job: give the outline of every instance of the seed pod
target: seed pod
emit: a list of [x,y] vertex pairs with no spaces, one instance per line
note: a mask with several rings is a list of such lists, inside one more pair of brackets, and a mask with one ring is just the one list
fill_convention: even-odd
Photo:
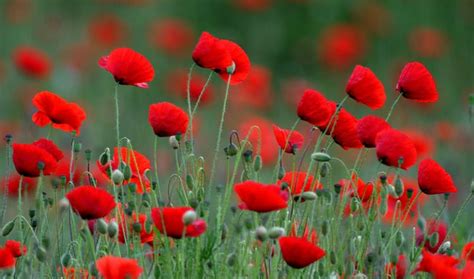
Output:
[[337,183],[334,185],[334,191],[337,193],[335,194],[340,194],[342,186],[341,184]]
[[404,239],[403,233],[399,230],[399,232],[398,230],[395,236],[395,243],[397,247],[401,247],[403,245]]
[[171,147],[175,150],[179,148],[179,142],[176,137],[177,136],[170,136],[169,139],[169,143]]
[[8,236],[11,232],[13,229],[15,225],[15,220],[12,220],[10,221],[4,225],[3,229],[2,227],[2,233],[1,231],[2,236]]
[[329,154],[322,152],[316,152],[311,155],[311,159],[320,162],[327,162],[331,160],[331,156]]
[[142,226],[139,222],[135,222],[134,224],[133,222],[132,228],[134,232],[139,233],[142,231]]
[[83,152],[85,153],[85,157],[87,161],[91,161],[92,157],[92,151],[89,149],[87,149]]
[[321,231],[324,236],[328,234],[329,228],[329,221],[327,220],[323,220],[322,225]]
[[273,239],[277,239],[285,234],[285,230],[283,228],[279,227],[271,227],[273,228],[269,229],[268,234],[269,238]]
[[329,172],[330,168],[330,167],[329,163],[325,162],[323,162],[321,166],[320,173],[321,177],[326,177]]
[[197,219],[197,215],[195,211],[193,210],[187,210],[183,215],[183,224],[187,226],[191,224]]
[[34,209],[30,209],[29,212],[29,217],[32,218],[35,216],[36,210]]
[[108,225],[107,232],[109,237],[111,238],[115,238],[117,236],[118,232],[118,226],[116,222],[115,221],[111,221]]
[[69,267],[71,260],[71,255],[67,252],[65,253],[61,256],[61,265],[64,267]]
[[226,70],[227,74],[231,75],[234,74],[235,70],[236,70],[236,66],[235,62],[232,61],[232,64],[226,68]]
[[266,228],[264,226],[260,226],[256,228],[255,233],[257,239],[263,242],[264,241],[268,238],[268,234]]
[[112,180],[115,185],[121,185],[123,183],[124,179],[124,174],[118,169],[117,169],[113,171],[111,176]]
[[429,243],[430,247],[434,248],[438,244],[439,238],[439,234],[436,232],[432,233],[429,239]]
[[98,219],[96,223],[96,227],[97,231],[101,234],[106,234],[107,232],[108,226],[106,222],[101,218],[102,219]]
[[302,198],[306,201],[306,200],[311,201],[309,200],[314,200],[318,197],[317,196],[315,192],[307,191],[308,192],[303,192],[301,195]]
[[259,172],[262,168],[262,157],[260,155],[256,155],[254,159],[253,167],[255,172]]

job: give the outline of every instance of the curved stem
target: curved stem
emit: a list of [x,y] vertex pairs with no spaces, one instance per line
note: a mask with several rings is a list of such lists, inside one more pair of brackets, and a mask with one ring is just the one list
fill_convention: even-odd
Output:
[[403,95],[401,94],[399,94],[395,100],[392,104],[392,105],[386,118],[385,119],[386,122],[388,122],[391,116],[396,105],[399,101]]
[[117,148],[119,151],[118,153],[119,165],[121,161],[120,142],[120,132],[119,113],[119,109],[118,90],[118,82],[115,86],[115,91],[114,98],[115,102],[116,124],[116,132]]
[[471,192],[464,202],[463,203],[461,207],[457,213],[446,234],[446,235],[445,239],[449,239],[448,238],[460,216],[464,211],[471,200],[474,196],[474,192],[471,191]]

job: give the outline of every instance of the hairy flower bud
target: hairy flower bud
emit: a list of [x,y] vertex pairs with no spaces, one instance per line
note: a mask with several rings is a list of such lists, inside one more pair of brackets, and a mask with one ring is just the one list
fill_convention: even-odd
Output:
[[263,242],[264,241],[268,238],[268,235],[267,230],[264,226],[260,226],[256,228],[255,233],[257,239]]
[[284,228],[278,227],[271,227],[273,228],[269,229],[268,234],[269,238],[273,239],[277,239],[285,234],[285,232]]
[[118,226],[116,222],[115,221],[111,221],[108,225],[107,232],[110,238],[115,238],[117,236],[118,232]]
[[316,152],[311,155],[311,159],[315,161],[322,162],[327,162],[331,160],[331,156],[329,154],[322,152]]
[[183,222],[186,226],[191,224],[197,219],[197,215],[195,211],[193,210],[189,210],[183,214]]
[[96,223],[96,227],[97,231],[101,234],[106,234],[107,232],[108,226],[106,222],[101,218],[99,219],[98,219]]
[[111,177],[114,184],[117,185],[121,185],[123,183],[124,179],[124,175],[120,170],[116,169],[117,170],[114,170]]
[[179,142],[176,137],[177,136],[170,136],[169,139],[169,143],[172,148],[176,150],[177,149],[179,148]]

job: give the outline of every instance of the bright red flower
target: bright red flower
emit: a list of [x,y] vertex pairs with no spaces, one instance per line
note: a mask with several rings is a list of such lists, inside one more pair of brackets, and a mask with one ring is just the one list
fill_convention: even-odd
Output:
[[138,214],[138,215],[134,212],[131,217],[124,214],[122,214],[121,221],[119,225],[118,239],[120,243],[125,243],[125,236],[124,229],[128,226],[127,234],[127,239],[131,240],[132,239],[130,234],[136,234],[133,229],[133,224],[138,223],[142,226],[139,234],[141,243],[148,243],[153,246],[154,231],[147,232],[145,228],[145,223],[147,220],[147,214]]
[[134,259],[125,258],[108,255],[101,258],[96,261],[96,266],[99,273],[104,279],[138,279],[141,274],[142,274],[143,270],[138,264],[138,260]]
[[201,219],[197,219],[190,224],[186,226],[183,220],[184,214],[189,211],[195,211],[190,207],[165,207],[161,208],[153,208],[151,212],[151,216],[156,227],[160,232],[172,238],[179,239],[183,237],[198,237],[206,231],[207,227],[205,220]]
[[[416,149],[413,143],[409,137],[401,132],[394,129],[386,129],[378,133],[376,137],[376,152],[378,160],[384,164],[388,166],[399,167],[406,170],[412,166],[416,163],[417,156]],[[401,158],[403,161],[400,166],[400,162]]]
[[400,75],[398,82],[396,86],[396,90],[400,92],[405,98],[419,102],[436,102],[439,96],[437,91],[435,82],[431,74],[425,66],[419,62],[412,62],[405,65]]
[[306,172],[294,172],[288,171],[290,172],[286,172],[284,176],[277,184],[281,186],[282,183],[287,183],[289,187],[290,191],[293,196],[296,196],[308,191],[315,191],[316,189],[320,189],[324,186],[320,182],[316,181],[313,176],[308,174],[308,176]]
[[38,110],[32,117],[32,121],[37,125],[41,127],[51,124],[54,128],[69,132],[75,131],[79,136],[82,123],[86,118],[86,113],[80,106],[72,102],[68,102],[59,96],[49,91],[43,91],[36,94],[32,100],[33,104]]
[[[9,196],[13,198],[17,198],[18,196],[19,185],[20,179],[20,175],[18,174],[14,173],[5,181],[4,179],[2,182],[2,186],[0,190],[1,193],[5,193],[5,191],[8,191],[8,196]],[[25,177],[23,177],[22,186],[22,194],[28,193],[32,193],[36,188],[37,184],[37,182],[35,178]],[[7,190],[4,188],[8,188]]]
[[318,41],[318,55],[320,60],[329,67],[336,70],[342,70],[352,65],[364,55],[366,47],[366,39],[363,33],[355,27],[350,25],[336,25],[334,26],[330,26],[323,31],[321,36]]
[[325,251],[312,242],[307,240],[305,237],[288,236],[279,238],[279,243],[282,255],[283,258],[288,265],[294,268],[303,268],[311,264],[325,256]]
[[154,104],[150,105],[149,110],[149,122],[156,136],[161,137],[168,137],[178,135],[185,135],[189,121],[188,115],[185,111],[173,104],[168,102],[161,102]]
[[150,38],[151,44],[155,47],[170,55],[179,55],[185,53],[190,47],[194,39],[194,33],[190,25],[180,19],[166,19],[156,23],[151,27]]
[[16,260],[9,248],[6,248],[8,247],[2,248],[0,246],[0,270],[3,269],[15,268]]
[[47,78],[50,74],[52,66],[49,57],[43,52],[39,50],[32,47],[22,46],[24,47],[18,47],[13,54],[13,59],[14,63],[18,70],[19,70],[26,75],[34,78],[43,79]]
[[443,33],[436,29],[429,27],[418,27],[412,31],[409,37],[409,43],[410,47],[417,55],[421,57],[436,58],[441,56],[445,52],[447,45],[447,40]]
[[93,42],[100,45],[104,47],[111,47],[123,41],[126,28],[125,23],[118,17],[112,14],[108,14],[104,15],[100,15],[93,19],[88,28],[89,36]]
[[109,193],[105,190],[87,185],[74,188],[65,195],[68,200],[72,208],[81,218],[86,220],[102,218],[106,216],[115,208],[116,204],[114,196]]
[[[425,240],[424,236],[424,232],[416,226],[416,243],[419,247],[424,241],[424,249],[433,253],[437,252],[439,248],[446,239],[448,229],[447,224],[442,221],[431,220],[427,220],[425,227],[427,234],[427,239]],[[433,246],[431,246],[429,239],[434,232],[438,233],[438,242]]]
[[152,82],[154,75],[154,70],[152,64],[141,54],[129,48],[116,48],[107,56],[101,57],[98,62],[99,66],[112,74],[116,82],[122,85],[131,85],[143,88],[149,88],[148,82]]
[[5,248],[9,249],[12,254],[15,258],[22,257],[20,256],[26,255],[27,251],[27,247],[26,246],[21,244],[21,242],[13,240],[7,240],[5,243]]
[[457,192],[457,189],[450,174],[443,169],[435,160],[431,159],[425,159],[421,161],[418,170],[418,183],[421,191],[426,194],[431,195],[447,193],[452,193]]
[[299,149],[303,146],[304,138],[302,134],[295,130],[291,131],[292,130],[283,129],[277,126],[278,125],[273,125],[273,131],[276,141],[282,150],[283,150],[287,153],[290,153],[295,154],[297,149]]
[[352,98],[357,101],[366,105],[372,109],[377,109],[381,108],[385,104],[386,98],[384,87],[382,83],[369,68],[358,65],[356,65],[350,77],[346,86],[346,93]]
[[251,69],[247,78],[247,79],[238,85],[233,89],[233,94],[230,95],[231,100],[231,104],[240,109],[244,106],[246,107],[248,106],[260,109],[265,109],[271,106],[272,101],[271,76],[271,72],[266,68],[262,66],[253,65]]
[[312,89],[306,89],[301,99],[298,104],[297,111],[298,116],[303,120],[313,125],[318,127],[326,125],[329,121],[334,111],[331,105],[329,105],[327,100],[324,95],[317,91]]
[[[185,71],[180,70],[172,72],[168,75],[166,85],[167,89],[171,92],[185,99],[187,98],[188,78],[188,73]],[[190,84],[190,96],[192,101],[195,102],[197,101],[206,82],[206,78],[201,75],[197,73],[193,73],[192,78]],[[200,100],[200,104],[204,105],[209,103],[213,100],[214,90],[211,84],[208,84],[205,89],[202,95]]]
[[13,162],[18,173],[23,176],[30,177],[36,177],[40,176],[40,171],[37,164],[41,163],[45,166],[42,171],[42,175],[50,175],[57,168],[57,162],[63,158],[63,154],[59,149],[52,141],[45,139],[41,139],[31,144],[13,144]]
[[227,81],[229,76],[228,71],[232,73],[230,84],[234,85],[244,81],[247,77],[251,67],[249,58],[243,49],[235,43],[231,41],[216,38],[207,32],[203,32],[193,52],[192,57],[194,61],[198,66],[212,70],[219,74],[220,77],[225,81]]
[[438,254],[433,254],[423,248],[422,255],[422,259],[416,268],[412,273],[413,274],[421,271],[430,273],[434,279],[453,278],[459,278],[460,273],[455,267],[460,261],[454,257],[446,255]]
[[368,115],[358,120],[357,125],[357,131],[358,137],[362,144],[367,148],[372,148],[376,146],[375,141],[376,137],[378,133],[386,129],[391,128],[389,124],[383,119],[379,117],[372,115]]
[[[258,151],[260,153],[264,165],[269,165],[273,164],[276,160],[278,156],[278,146],[275,141],[273,134],[272,126],[272,122],[263,118],[253,117],[241,123],[239,127],[239,131],[241,138],[245,138],[250,131],[248,139],[252,146],[255,155]],[[258,127],[260,129],[253,128],[252,130],[250,129],[254,126]],[[260,150],[257,150],[260,142]]]
[[463,248],[461,253],[461,257],[467,261],[474,261],[474,241],[473,241],[466,243]]
[[248,210],[257,212],[261,213],[274,211],[282,209],[287,207],[288,193],[280,188],[279,186],[272,184],[268,184],[268,185],[252,181],[245,181],[234,186],[234,190],[240,200],[239,204],[239,208],[243,210]]
[[[407,262],[405,256],[402,254],[400,254],[397,261],[396,266],[391,263],[387,264],[385,268],[385,273],[386,273],[388,277],[386,278],[404,279],[406,275],[407,267]],[[392,277],[392,274],[396,275],[394,276],[396,277]]]
[[[357,119],[346,110],[343,107],[339,112],[337,117],[334,117],[328,129],[327,126],[329,122],[325,125],[318,128],[322,131],[326,130],[326,134],[331,135],[335,142],[339,145],[346,150],[352,148],[359,148],[363,147],[363,146],[359,139],[356,127],[357,127]],[[331,105],[335,108],[335,103]],[[333,125],[335,121],[335,126]]]

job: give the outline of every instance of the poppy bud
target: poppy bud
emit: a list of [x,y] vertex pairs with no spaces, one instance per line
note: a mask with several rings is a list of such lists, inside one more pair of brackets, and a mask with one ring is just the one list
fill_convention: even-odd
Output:
[[189,174],[187,174],[186,177],[186,184],[189,189],[194,189],[194,182],[193,177]]
[[397,247],[401,247],[404,241],[404,237],[402,232],[400,230],[398,231],[397,232],[395,236],[395,243]]
[[412,196],[414,191],[414,190],[410,188],[409,187],[406,191],[406,193],[409,200]]
[[132,171],[130,166],[128,165],[126,165],[123,169],[123,174],[124,180],[129,180],[132,176]]
[[47,254],[47,252],[44,247],[39,246],[38,248],[37,246],[36,252],[35,254],[37,259],[41,262],[44,262],[46,258]]
[[268,235],[267,230],[264,226],[260,226],[256,228],[255,233],[257,239],[263,242],[264,241],[268,238]]
[[111,177],[114,184],[117,185],[121,185],[123,183],[124,179],[124,175],[120,170],[116,169],[117,170],[114,170]]
[[281,179],[279,180],[283,179],[283,176],[284,178],[286,172],[285,171],[284,167],[281,165],[279,168],[278,175],[278,179]]
[[151,199],[150,201],[150,196],[149,194],[145,192],[145,193],[142,194],[142,202],[146,202],[150,203]]
[[243,154],[244,160],[246,163],[250,163],[252,160],[252,154],[253,154],[252,150],[246,150]]
[[190,198],[189,201],[189,205],[194,209],[196,209],[199,205],[199,201],[195,198]]
[[99,160],[101,165],[103,166],[107,164],[110,160],[110,149],[108,148],[106,148],[104,152],[100,155]]
[[8,236],[13,229],[15,224],[15,220],[11,220],[13,221],[10,221],[3,226],[5,227],[3,227],[1,232],[2,236]]
[[253,167],[255,172],[257,172],[261,170],[262,168],[262,157],[260,155],[256,155],[254,159],[254,162]]
[[230,145],[224,148],[224,151],[228,157],[232,157],[234,156],[238,153],[238,149],[236,145],[233,143],[230,144]]
[[107,232],[110,238],[115,238],[117,236],[118,230],[118,226],[116,222],[115,221],[111,221],[108,225]]
[[471,187],[471,193],[474,194],[474,179],[473,181],[472,179],[470,187],[471,185],[470,189]]
[[134,224],[133,222],[132,228],[134,232],[139,233],[141,232],[142,228],[141,224],[139,222],[135,222]]
[[69,253],[65,252],[67,253],[64,253],[61,257],[61,265],[64,267],[69,267],[71,261],[71,257]]
[[321,177],[326,177],[329,172],[330,165],[328,164],[330,163],[324,162],[323,162],[321,166],[320,173]]
[[129,183],[127,186],[129,191],[131,192],[129,193],[135,193],[136,191],[137,186],[136,185],[135,183]]
[[253,227],[253,221],[250,219],[245,219],[244,222],[245,227],[249,230],[251,230]]
[[193,223],[197,219],[197,215],[195,211],[193,210],[187,210],[183,215],[183,222],[185,226],[187,226]]
[[92,159],[92,151],[89,149],[87,149],[84,151],[86,160],[89,161]]
[[443,194],[445,202],[447,202],[449,198],[450,194],[451,193],[444,193],[444,196]]
[[438,232],[434,232],[433,235],[432,233],[429,239],[429,243],[430,247],[436,247],[436,244],[437,246],[439,240],[439,236]]
[[108,226],[106,222],[102,219],[98,219],[96,223],[96,225],[97,231],[101,234],[106,234],[107,232]]
[[66,198],[62,198],[59,202],[59,208],[63,211],[69,208],[70,204],[68,199]]
[[152,221],[147,219],[144,224],[145,232],[149,234],[150,233],[153,231],[153,223]]
[[81,151],[82,147],[82,143],[75,142],[73,146],[73,152],[75,153],[79,153]]
[[398,175],[397,178],[395,180],[395,192],[398,198],[399,197],[403,194],[404,188],[404,186],[402,181],[400,177]]
[[451,247],[451,243],[450,241],[446,241],[442,243],[438,250],[439,253],[442,254],[446,254],[447,252]]
[[237,257],[235,253],[232,253],[227,256],[226,262],[228,266],[232,266],[235,265],[236,261],[237,261]]
[[316,152],[311,155],[311,159],[320,162],[327,162],[331,160],[331,156],[329,154],[322,152]]
[[280,186],[281,188],[281,190],[285,190],[289,188],[289,184],[285,182],[282,182]]
[[268,234],[269,238],[273,239],[277,239],[285,234],[285,230],[283,228],[279,227],[271,227],[273,228],[269,229]]
[[222,227],[221,237],[221,241],[224,241],[226,239],[228,232],[228,228],[226,224],[223,224]]
[[337,195],[338,194],[339,194],[341,190],[342,186],[341,184],[337,183],[334,185],[334,189]]
[[322,228],[321,231],[324,236],[327,235],[327,234],[329,230],[329,221],[327,220],[323,220],[322,224]]
[[301,195],[301,197],[305,200],[315,200],[317,197],[316,193],[309,191],[305,192],[304,191]]
[[236,67],[236,63],[235,65],[234,61],[232,61],[232,64],[226,68],[227,74],[232,75],[235,71]]
[[170,136],[169,139],[169,143],[171,147],[175,150],[179,148],[179,142],[176,137],[177,136]]

